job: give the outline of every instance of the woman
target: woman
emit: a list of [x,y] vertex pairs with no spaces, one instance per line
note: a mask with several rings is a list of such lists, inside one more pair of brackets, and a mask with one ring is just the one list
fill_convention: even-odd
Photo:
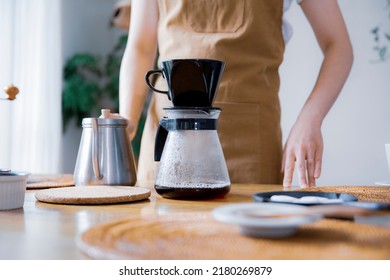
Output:
[[[218,130],[232,183],[251,183],[278,184],[283,183],[286,188],[291,186],[294,170],[296,165],[300,187],[315,186],[315,179],[320,177],[323,148],[321,126],[323,120],[337,98],[348,75],[352,64],[352,48],[343,18],[336,0],[299,0],[302,9],[312,27],[324,56],[323,63],[316,82],[291,131],[283,151],[280,125],[279,82],[278,68],[281,64],[288,30],[283,24],[283,12],[290,4],[292,0],[240,0],[236,1],[216,0],[133,0],[128,42],[122,63],[120,82],[120,114],[129,120],[131,133],[133,137],[146,99],[148,90],[144,80],[145,73],[153,67],[157,51],[159,52],[159,62],[176,58],[205,58],[221,60],[227,64],[221,81],[214,106],[222,108]],[[172,106],[165,95],[153,94],[144,131],[138,168],[138,184],[151,184],[155,178],[156,163],[153,162],[153,148],[156,129],[159,121],[163,115],[162,107]],[[166,82],[161,79],[157,81],[156,88],[163,88]]]

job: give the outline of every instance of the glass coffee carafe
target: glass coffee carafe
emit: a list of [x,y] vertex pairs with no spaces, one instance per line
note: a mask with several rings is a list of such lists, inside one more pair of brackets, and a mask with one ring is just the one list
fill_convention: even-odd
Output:
[[[150,88],[157,92],[166,94],[174,106],[164,108],[165,116],[160,122],[155,143],[155,160],[160,162],[155,183],[156,192],[166,198],[185,199],[205,199],[225,196],[230,190],[230,181],[225,159],[217,131],[218,120],[221,110],[212,106],[225,65],[222,61],[203,59],[181,59],[179,60],[171,60],[162,62],[162,70],[150,70],[146,75],[146,82]],[[150,82],[150,75],[159,74],[167,81],[168,91],[159,90],[153,87]]]
[[160,123],[161,127],[156,139],[157,142],[161,141],[160,135],[168,132],[167,136],[160,159],[161,145],[157,145],[156,154],[156,160],[160,160],[160,163],[156,179],[155,186],[156,191],[161,195],[170,198],[196,198],[196,199],[217,197],[226,195],[230,190],[230,180],[224,156],[217,132],[217,121],[221,110],[217,108],[164,108],[167,117],[162,119]]

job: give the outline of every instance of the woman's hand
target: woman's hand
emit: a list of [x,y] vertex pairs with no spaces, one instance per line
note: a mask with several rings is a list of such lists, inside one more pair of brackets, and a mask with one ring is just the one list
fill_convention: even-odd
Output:
[[323,120],[339,95],[351,69],[353,58],[352,46],[349,37],[337,0],[306,0],[301,2],[302,9],[311,25],[324,56],[323,62],[317,80],[311,93],[301,111],[297,121],[291,131],[285,146],[282,164],[282,171],[284,171],[284,179],[283,184],[285,188],[291,186],[295,165],[297,168],[298,178],[300,187],[315,186],[315,180],[320,176],[322,163],[323,145],[321,126]]
[[316,123],[311,120],[307,121],[303,120],[297,122],[291,131],[285,146],[282,163],[282,170],[284,173],[283,187],[291,187],[295,167],[297,168],[298,180],[301,187],[315,186],[316,184],[315,180],[320,177],[321,171],[323,148],[323,142],[321,130],[321,125]]

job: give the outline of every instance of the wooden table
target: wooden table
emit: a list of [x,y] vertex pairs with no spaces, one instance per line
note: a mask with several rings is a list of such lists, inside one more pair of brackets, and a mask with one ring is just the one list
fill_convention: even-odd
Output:
[[[224,198],[200,201],[175,200],[162,198],[151,187],[152,193],[150,199],[133,203],[85,206],[52,204],[39,202],[35,199],[35,190],[27,190],[23,208],[9,211],[0,211],[0,259],[17,260],[28,260],[33,259],[46,260],[89,259],[81,251],[76,243],[77,238],[84,232],[93,227],[114,220],[127,217],[134,218],[144,218],[192,212],[209,212],[216,207],[230,203],[253,202],[253,194],[260,192],[284,190],[280,185],[243,185],[233,184],[230,193]],[[306,240],[312,236],[315,240],[321,232],[315,227],[307,231],[307,235],[299,236],[291,241],[290,245],[299,244],[307,244]],[[390,228],[385,229],[381,228],[378,236],[383,236],[386,243],[390,240]],[[343,243],[343,234],[338,234],[336,240],[328,240],[329,244],[333,244],[337,241]],[[384,222],[389,224],[390,216],[387,211],[385,219],[379,219],[379,223]],[[379,258],[388,257],[386,249]],[[327,231],[321,230],[325,240],[327,237]],[[374,248],[384,247],[380,244],[374,244]],[[323,257],[332,256],[332,247],[328,254]],[[365,239],[366,244],[370,244],[370,240]],[[382,244],[386,247],[390,245],[390,244]],[[370,252],[375,254],[375,249]],[[329,226],[325,222],[325,227]],[[375,235],[371,238],[375,240]],[[351,227],[347,224],[346,228]]]
[[55,259],[84,259],[88,258],[78,249],[75,241],[77,236],[92,226],[115,219],[132,215],[139,216],[196,211],[209,211],[218,206],[229,203],[246,202],[253,202],[252,195],[257,192],[282,190],[282,186],[272,185],[232,185],[231,191],[225,198],[205,201],[189,201],[165,199],[156,194],[153,187],[151,196],[149,200],[134,203],[109,205],[89,206],[58,205],[39,202],[35,199],[35,190],[27,190],[23,208],[9,211],[0,211],[0,259],[8,259],[12,260],[23,259],[38,259],[42,260]]

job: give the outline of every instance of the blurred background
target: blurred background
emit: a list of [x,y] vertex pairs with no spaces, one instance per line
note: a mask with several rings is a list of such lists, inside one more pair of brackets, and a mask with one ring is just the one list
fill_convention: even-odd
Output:
[[[12,83],[21,90],[15,101],[0,101],[0,168],[37,173],[73,173],[82,131],[81,122],[82,117],[97,117],[102,107],[117,110],[118,96],[118,78],[120,62],[127,38],[127,28],[114,19],[125,18],[128,10],[121,5],[128,2],[113,0],[0,0],[0,98],[7,98],[2,89]],[[380,181],[390,181],[390,172],[387,164],[384,144],[390,142],[390,0],[339,0],[354,48],[354,64],[349,78],[339,98],[323,123],[324,148],[323,171],[317,185],[371,185]],[[285,141],[297,116],[313,86],[320,67],[322,55],[311,30],[299,6],[295,2],[285,16],[294,29],[294,35],[286,47],[285,58],[280,69],[281,81],[282,128]],[[134,153],[138,154],[139,137],[143,125],[133,143]]]

